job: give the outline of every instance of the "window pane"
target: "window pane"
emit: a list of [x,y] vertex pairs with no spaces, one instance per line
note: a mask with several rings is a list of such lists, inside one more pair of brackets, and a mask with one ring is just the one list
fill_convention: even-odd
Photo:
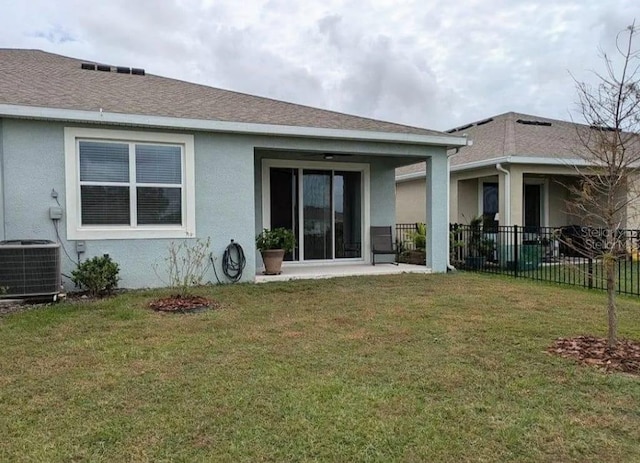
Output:
[[137,204],[138,224],[163,224],[182,225],[182,211],[181,188],[167,188],[139,187],[137,190]]
[[79,141],[79,146],[80,168],[80,181],[108,182],[129,182],[129,145],[120,143]]
[[82,225],[130,225],[129,187],[100,186],[89,186],[83,185],[81,191]]
[[152,183],[175,184],[179,185],[182,183],[181,160],[181,148],[178,146],[154,145],[136,145],[136,170],[138,183]]

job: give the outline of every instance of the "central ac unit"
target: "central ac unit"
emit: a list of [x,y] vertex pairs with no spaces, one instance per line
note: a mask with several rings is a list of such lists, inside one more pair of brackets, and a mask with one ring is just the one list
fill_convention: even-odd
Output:
[[45,240],[9,240],[0,242],[0,297],[18,297],[53,296],[54,300],[61,290],[61,277],[60,244]]

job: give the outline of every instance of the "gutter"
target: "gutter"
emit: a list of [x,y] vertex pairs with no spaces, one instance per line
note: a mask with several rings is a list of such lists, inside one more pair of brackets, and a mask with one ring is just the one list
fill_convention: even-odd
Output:
[[537,156],[515,156],[511,155],[509,156],[489,159],[457,165],[452,167],[450,171],[454,172],[468,170],[476,168],[491,167],[498,163],[521,164],[530,164],[556,166],[565,166],[570,167],[579,166],[581,167],[594,165],[581,158],[564,158]]
[[504,198],[505,210],[505,214],[504,221],[506,225],[511,225],[511,192],[510,171],[502,167],[501,163],[497,163],[495,166],[497,170],[505,174],[505,189],[504,193],[505,199]]
[[[471,162],[454,166],[450,168],[450,172],[458,172],[487,167],[494,167],[497,163],[506,164],[529,164],[553,166],[576,167],[586,167],[593,166],[593,163],[590,163],[583,159],[577,158],[561,158],[534,156],[507,156],[505,157],[493,158],[484,160]],[[418,178],[425,177],[425,171],[397,175],[395,180],[399,182],[413,180]]]
[[444,134],[440,135],[425,135],[406,133],[336,129],[237,122],[144,115],[115,113],[110,112],[64,109],[0,104],[0,117],[9,117],[103,124],[118,124],[132,126],[174,129],[186,129],[202,131],[275,136],[285,136],[307,138],[324,138],[342,140],[381,142],[390,142],[402,144],[429,145],[445,146],[447,149],[461,147],[467,144],[466,138]]

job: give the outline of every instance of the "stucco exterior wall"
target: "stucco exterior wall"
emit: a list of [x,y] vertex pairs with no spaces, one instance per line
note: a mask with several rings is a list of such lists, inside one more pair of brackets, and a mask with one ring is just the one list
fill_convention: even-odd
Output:
[[[247,261],[242,281],[253,281],[259,260],[255,246],[255,235],[262,228],[261,158],[313,159],[322,160],[325,152],[345,152],[344,162],[368,163],[370,167],[370,224],[375,225],[393,225],[395,221],[395,167],[433,155],[437,158],[435,174],[441,177],[437,187],[444,189],[433,197],[442,204],[445,191],[441,180],[446,179],[442,166],[446,161],[445,149],[420,146],[372,142],[340,141],[285,137],[234,135],[181,130],[174,133],[194,135],[196,238],[211,239],[210,249],[215,259],[217,272],[221,275],[221,256],[231,239],[243,246]],[[10,119],[0,120],[0,210],[3,226],[2,239],[38,239],[59,240],[67,251],[62,253],[63,273],[69,275],[77,260],[75,242],[66,238],[66,205],[64,128],[68,126],[155,132],[171,132],[158,129],[129,128]],[[168,249],[172,239],[86,239],[86,252],[80,255],[81,260],[108,253],[120,266],[120,286],[132,288],[161,286],[165,284],[154,269],[161,275],[165,274]],[[51,191],[56,190],[65,217],[57,223],[58,233],[49,215],[49,208],[58,204]],[[446,216],[440,205],[431,213],[437,230],[446,227]],[[436,251],[433,257],[436,267],[442,271],[447,260]],[[445,235],[437,237],[434,248],[444,248]],[[210,270],[205,279],[215,282],[214,274]],[[66,289],[73,289],[73,284],[65,279]]]
[[569,196],[566,186],[567,182],[571,182],[574,180],[568,177],[565,177],[556,181],[550,177],[548,186],[549,190],[549,227],[558,227],[571,224],[574,219],[567,214],[567,206],[566,202]]
[[478,208],[479,201],[478,196],[478,179],[467,179],[458,181],[458,214],[454,222],[466,224],[470,222],[470,220],[479,215]]
[[[253,183],[253,148],[238,136],[195,133],[196,238],[211,238],[211,251],[217,259],[216,265],[221,275],[220,258],[231,238],[243,246],[247,260],[243,281],[253,281],[255,273]],[[53,221],[48,218],[49,207],[57,205],[50,192],[56,190],[60,204],[65,210],[65,193],[63,131],[66,124],[35,121],[5,120],[3,124],[5,169],[5,215],[6,239],[38,238],[56,241],[56,232]],[[164,285],[153,269],[157,266],[159,274],[164,275],[170,239],[133,239],[129,240],[86,240],[86,252],[80,256],[82,260],[108,253],[120,266],[120,286],[129,288]],[[76,266],[70,259],[76,260],[75,243],[66,239],[65,219],[58,222],[60,239],[70,257],[62,256],[63,273],[68,275]],[[213,281],[215,276],[210,272],[206,277]],[[65,285],[72,289],[72,284],[66,280]]]
[[396,223],[412,223],[425,222],[426,216],[426,182],[424,177],[413,180],[399,182],[396,186]]

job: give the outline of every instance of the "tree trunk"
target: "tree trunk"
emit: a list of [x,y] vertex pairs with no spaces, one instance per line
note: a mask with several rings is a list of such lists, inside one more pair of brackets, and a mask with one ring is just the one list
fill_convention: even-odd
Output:
[[615,348],[617,341],[617,332],[618,328],[616,308],[616,293],[615,289],[616,277],[615,260],[613,256],[609,255],[605,255],[604,260],[607,290],[608,337],[608,347],[611,349]]

